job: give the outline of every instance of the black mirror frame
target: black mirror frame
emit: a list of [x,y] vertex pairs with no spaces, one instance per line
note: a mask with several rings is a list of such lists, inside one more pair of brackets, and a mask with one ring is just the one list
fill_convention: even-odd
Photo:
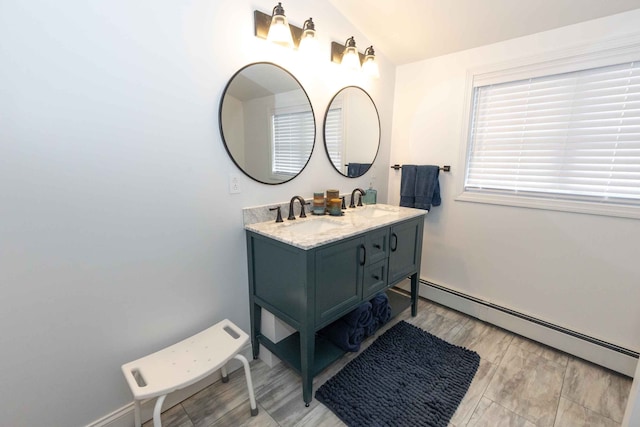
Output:
[[[371,169],[376,159],[380,149],[381,133],[381,125],[379,113],[376,105],[369,93],[359,86],[351,85],[353,86],[346,86],[340,89],[331,99],[325,111],[323,123],[323,137],[325,152],[330,163],[334,170],[336,170],[341,176],[354,179],[365,175]],[[350,88],[360,89],[370,100],[374,108],[376,114],[378,127],[378,138],[376,152],[371,162],[371,165],[365,172],[358,176],[351,177],[346,175],[336,168],[331,159],[326,142],[326,123],[329,110],[335,99],[341,92]]]
[[[317,125],[315,112],[308,94],[298,79],[290,72],[283,67],[274,63],[268,62],[255,62],[244,66],[234,73],[228,81],[222,93],[219,104],[218,115],[219,132],[226,151],[229,157],[238,169],[246,176],[257,182],[268,185],[279,185],[291,181],[301,174],[308,164],[314,151],[317,140]],[[222,110],[226,93],[236,76],[246,69],[256,65],[269,65],[277,67],[286,73],[295,80],[305,95],[312,113],[314,121],[314,136],[312,148],[308,158],[305,164],[296,175],[287,180],[279,182],[265,182],[252,176],[240,166],[232,155],[227,143],[224,133],[222,119]]]

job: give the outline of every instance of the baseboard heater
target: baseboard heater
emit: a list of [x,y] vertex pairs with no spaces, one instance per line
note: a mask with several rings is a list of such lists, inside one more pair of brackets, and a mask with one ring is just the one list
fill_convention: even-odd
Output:
[[420,279],[420,295],[430,300],[477,318],[528,338],[621,373],[628,376],[633,377],[640,354],[635,351],[589,336],[507,308],[422,279]]

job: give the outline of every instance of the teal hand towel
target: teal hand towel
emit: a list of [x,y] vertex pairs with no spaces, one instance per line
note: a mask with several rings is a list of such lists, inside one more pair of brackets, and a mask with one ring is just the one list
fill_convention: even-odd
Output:
[[416,166],[415,189],[415,196],[414,207],[420,209],[430,210],[432,205],[438,207],[441,203],[439,181],[439,166],[435,165]]
[[402,167],[400,199],[400,206],[413,208],[415,205],[415,199],[416,177],[417,165],[403,165]]

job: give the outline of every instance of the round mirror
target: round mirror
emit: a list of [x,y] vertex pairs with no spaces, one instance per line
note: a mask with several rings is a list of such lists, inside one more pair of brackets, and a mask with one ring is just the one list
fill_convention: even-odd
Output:
[[305,167],[312,153],[315,141],[315,117],[308,96],[296,78],[283,68],[271,63],[254,63],[244,67],[234,74],[227,85],[222,95],[219,113],[220,132],[227,151],[234,163],[248,176],[257,181],[267,184],[280,184],[295,178]]
[[377,108],[368,93],[359,87],[351,86],[342,89],[332,99],[326,112],[324,122],[324,132],[325,148],[330,161],[338,172],[345,176],[354,178],[361,176],[368,171],[377,156],[380,140],[380,123]]

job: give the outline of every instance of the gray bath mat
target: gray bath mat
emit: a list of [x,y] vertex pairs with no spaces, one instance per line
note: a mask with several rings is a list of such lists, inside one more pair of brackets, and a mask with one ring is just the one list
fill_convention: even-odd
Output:
[[446,427],[468,389],[479,365],[480,357],[473,351],[453,345],[402,320],[382,335],[364,351],[318,389],[314,397],[330,409],[350,427],[395,426],[407,426]]

